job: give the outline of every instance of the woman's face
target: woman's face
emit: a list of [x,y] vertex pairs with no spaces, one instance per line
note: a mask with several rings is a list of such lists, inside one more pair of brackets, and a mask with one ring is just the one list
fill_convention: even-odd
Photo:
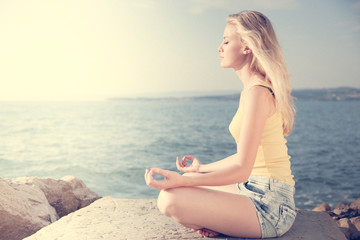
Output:
[[227,24],[225,29],[224,32],[223,41],[219,47],[218,50],[220,54],[221,67],[226,68],[234,68],[235,70],[240,69],[243,65],[246,56],[244,47],[241,44],[240,38],[238,34],[236,33],[236,29],[234,25],[230,24]]

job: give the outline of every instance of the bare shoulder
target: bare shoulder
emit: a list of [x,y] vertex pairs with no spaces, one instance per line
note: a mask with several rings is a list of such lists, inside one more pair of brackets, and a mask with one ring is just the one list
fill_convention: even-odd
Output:
[[246,96],[245,94],[244,97],[244,107],[252,111],[259,111],[269,117],[270,116],[275,112],[275,102],[273,97],[271,93],[267,88],[260,86],[254,86],[247,90]]

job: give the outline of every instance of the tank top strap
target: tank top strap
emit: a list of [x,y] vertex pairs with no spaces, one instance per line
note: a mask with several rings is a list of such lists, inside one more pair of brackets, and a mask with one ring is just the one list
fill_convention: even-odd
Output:
[[[242,94],[240,95],[243,96],[243,93],[247,91],[252,88],[252,87],[257,86],[263,87],[268,89],[274,98],[275,100],[275,95],[272,86],[268,83],[264,81],[260,80],[253,80],[253,81],[249,83],[249,85],[246,89],[246,90],[244,89]],[[243,107],[243,101],[241,101],[241,96],[240,98],[239,109],[240,111]]]
[[275,98],[275,96],[272,86],[268,83],[264,81],[259,80],[255,80],[251,82],[249,88],[251,88],[255,86],[258,86],[263,87],[268,89],[274,98]]

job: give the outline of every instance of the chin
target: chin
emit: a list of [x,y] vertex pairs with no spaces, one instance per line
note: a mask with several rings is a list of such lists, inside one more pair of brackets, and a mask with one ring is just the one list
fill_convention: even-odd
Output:
[[225,64],[220,63],[222,64],[219,65],[223,68],[230,68],[232,67]]

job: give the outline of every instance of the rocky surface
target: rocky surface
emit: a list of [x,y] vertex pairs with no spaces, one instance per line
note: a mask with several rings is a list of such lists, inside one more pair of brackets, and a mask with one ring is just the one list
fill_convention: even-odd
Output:
[[17,178],[0,178],[0,239],[13,240],[23,239],[62,217],[70,213],[88,205],[100,197],[88,188],[85,185],[81,180],[71,176],[68,176],[58,180],[46,178],[27,177]]
[[[35,234],[25,239],[28,240],[47,240],[51,239],[66,240],[97,240],[101,239],[112,240],[117,240],[126,239],[130,240],[157,239],[203,239],[200,235],[182,226],[171,219],[161,214],[157,208],[155,199],[119,199],[111,197],[106,197],[96,201],[89,206],[81,209],[66,216],[54,223],[42,229]],[[278,240],[346,240],[345,236],[339,229],[336,224],[327,213],[310,211],[300,210],[292,229]],[[223,236],[214,239],[237,239]]]
[[347,238],[352,240],[356,239],[360,239],[360,197],[357,200],[351,203],[340,203],[332,209],[326,202],[313,209],[313,211],[327,212],[336,222],[339,227],[343,232]]

